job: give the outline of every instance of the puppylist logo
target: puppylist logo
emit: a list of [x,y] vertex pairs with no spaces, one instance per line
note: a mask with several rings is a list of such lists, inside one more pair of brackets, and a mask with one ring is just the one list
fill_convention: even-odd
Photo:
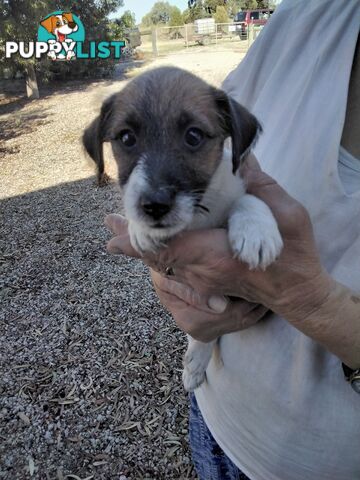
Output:
[[40,58],[46,54],[53,60],[95,59],[97,58],[106,59],[110,57],[120,60],[122,49],[125,45],[125,41],[92,41],[85,43],[85,29],[79,17],[75,14],[63,11],[55,11],[41,20],[38,30],[36,42],[8,41],[5,46],[5,57],[8,58],[15,54],[19,54],[23,58]]

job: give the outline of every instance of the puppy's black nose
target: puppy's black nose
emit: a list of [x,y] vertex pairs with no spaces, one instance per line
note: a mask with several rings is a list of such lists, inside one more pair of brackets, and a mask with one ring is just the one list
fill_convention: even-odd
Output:
[[142,196],[140,203],[142,209],[145,214],[156,220],[158,220],[165,216],[171,209],[173,205],[175,195],[171,192],[167,190],[157,190],[159,191],[149,193]]

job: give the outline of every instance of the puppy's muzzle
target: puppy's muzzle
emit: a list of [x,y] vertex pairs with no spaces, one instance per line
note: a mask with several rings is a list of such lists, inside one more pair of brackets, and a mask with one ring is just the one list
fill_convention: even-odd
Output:
[[140,206],[145,215],[156,221],[160,220],[164,217],[170,212],[174,205],[175,201],[175,192],[168,190],[159,190],[157,191],[149,192],[142,195],[140,199]]

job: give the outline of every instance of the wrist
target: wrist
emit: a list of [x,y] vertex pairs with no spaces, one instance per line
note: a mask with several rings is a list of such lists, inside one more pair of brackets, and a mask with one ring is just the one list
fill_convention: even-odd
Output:
[[298,330],[322,345],[335,355],[346,365],[354,370],[360,369],[360,330],[359,326],[360,310],[360,298],[349,289],[336,281],[324,271],[319,277],[299,288],[300,293],[292,298],[293,304],[285,302],[276,312],[281,315]]
[[327,317],[329,312],[331,312],[338,301],[337,283],[325,270],[321,270],[317,275],[287,290],[282,298],[275,307],[274,311],[282,316],[296,327],[300,324],[312,318],[318,319],[322,317]]

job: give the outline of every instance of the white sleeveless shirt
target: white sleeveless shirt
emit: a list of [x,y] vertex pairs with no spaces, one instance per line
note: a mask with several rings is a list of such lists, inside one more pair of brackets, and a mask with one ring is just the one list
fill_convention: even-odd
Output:
[[[308,209],[313,223],[317,245],[323,264],[335,279],[360,293],[360,185],[347,193],[340,179],[338,168],[340,143],[345,117],[350,75],[360,23],[360,0],[284,0],[239,66],[225,80],[224,89],[258,117],[264,128],[254,151],[263,168]],[[199,407],[215,439],[236,465],[253,480],[360,480],[360,396],[354,392],[344,378],[340,360],[280,317],[273,314],[251,328],[221,337],[220,348],[223,366],[212,360],[207,371],[207,381],[195,392]]]

